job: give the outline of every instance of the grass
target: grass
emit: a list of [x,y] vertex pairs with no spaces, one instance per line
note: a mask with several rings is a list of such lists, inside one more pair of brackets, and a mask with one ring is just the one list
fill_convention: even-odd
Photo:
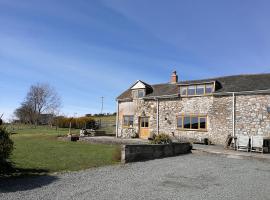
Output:
[[[80,170],[95,167],[114,164],[119,162],[120,147],[116,145],[110,145],[92,144],[81,142],[76,142],[62,141],[56,138],[59,135],[65,135],[68,133],[68,129],[58,129],[58,130],[40,126],[36,128],[34,128],[28,126],[12,128],[14,133],[11,137],[14,142],[15,148],[11,157],[10,160],[16,168],[16,174],[20,175],[37,174]],[[72,132],[78,132],[78,130],[72,130]]]

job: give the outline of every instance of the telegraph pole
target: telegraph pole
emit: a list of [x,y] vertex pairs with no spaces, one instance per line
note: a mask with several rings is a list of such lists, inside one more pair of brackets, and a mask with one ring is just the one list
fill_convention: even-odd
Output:
[[101,115],[103,113],[103,109],[104,97],[102,95],[101,100]]
[[99,123],[99,127],[101,127],[101,122],[103,110],[104,97],[102,95],[101,100],[101,110]]

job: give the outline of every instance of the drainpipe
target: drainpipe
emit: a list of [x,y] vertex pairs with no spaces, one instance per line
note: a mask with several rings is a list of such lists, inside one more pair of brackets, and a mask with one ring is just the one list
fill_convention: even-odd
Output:
[[157,134],[159,134],[159,101],[157,97],[156,102],[157,105],[155,106],[157,107],[156,118],[156,124]]
[[117,113],[116,118],[116,138],[118,138],[118,134],[119,120],[119,102],[117,99],[117,111],[116,115]]
[[232,111],[233,111],[232,114],[233,130],[233,137],[235,137],[235,94],[233,91],[232,96],[233,94],[232,98],[233,96],[233,100]]

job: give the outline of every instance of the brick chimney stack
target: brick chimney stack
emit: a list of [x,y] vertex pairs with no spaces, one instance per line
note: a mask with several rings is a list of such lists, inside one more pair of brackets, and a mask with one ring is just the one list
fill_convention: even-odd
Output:
[[178,76],[176,71],[173,71],[172,75],[171,76],[171,84],[176,84],[178,81]]

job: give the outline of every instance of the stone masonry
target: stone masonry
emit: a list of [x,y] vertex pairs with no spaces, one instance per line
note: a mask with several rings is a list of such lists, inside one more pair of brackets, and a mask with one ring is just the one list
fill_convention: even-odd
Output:
[[[180,138],[182,137],[196,139],[205,138],[209,138],[212,143],[219,144],[224,144],[227,137],[227,135],[232,135],[233,131],[233,98],[231,95],[223,96],[214,96],[209,96],[192,97],[182,98],[167,99],[151,100],[146,100],[140,99],[127,102],[119,102],[119,113],[118,136],[128,138],[138,136],[139,129],[138,118],[143,115],[150,117],[149,125],[150,133],[155,135],[157,132],[157,106],[159,103],[159,133],[163,133],[176,136]],[[270,115],[267,111],[267,109],[270,105],[270,95],[252,95],[235,95],[235,134],[257,135],[270,136]],[[181,130],[177,129],[177,116],[182,114],[192,114],[207,115],[207,130],[205,131]],[[127,128],[122,127],[123,115],[134,115],[134,126]]]

